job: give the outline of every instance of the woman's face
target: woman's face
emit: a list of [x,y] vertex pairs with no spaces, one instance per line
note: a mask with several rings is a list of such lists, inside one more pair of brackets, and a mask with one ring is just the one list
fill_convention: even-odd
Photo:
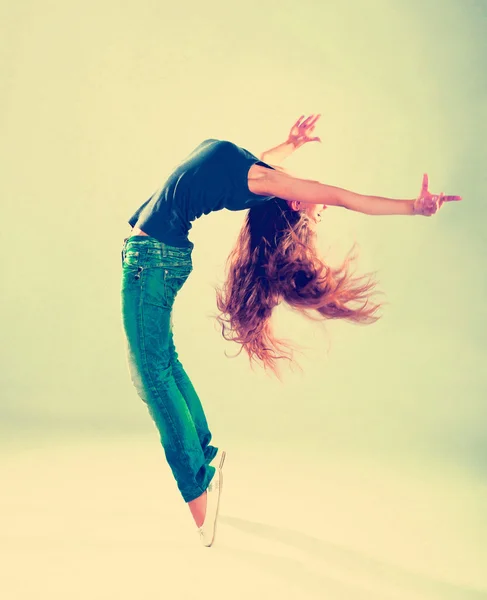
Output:
[[302,205],[301,210],[305,212],[308,216],[312,222],[316,223],[316,224],[320,222],[322,218],[322,213],[327,209],[327,205],[306,204],[308,205]]
[[320,222],[322,217],[322,213],[327,209],[327,205],[320,205],[308,203],[300,202],[292,201],[294,202],[288,202],[288,204],[293,210],[297,210],[305,213],[308,217],[312,223],[316,224]]

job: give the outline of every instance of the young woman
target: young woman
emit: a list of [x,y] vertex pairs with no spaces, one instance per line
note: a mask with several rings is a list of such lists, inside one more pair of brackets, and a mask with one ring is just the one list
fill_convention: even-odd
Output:
[[145,403],[158,429],[166,457],[183,499],[188,503],[204,546],[211,546],[214,540],[222,483],[222,470],[225,452],[210,444],[212,438],[201,402],[179,359],[174,343],[171,315],[175,297],[191,273],[193,244],[187,237],[193,221],[201,216],[224,208],[234,211],[249,209],[235,248],[229,258],[228,277],[223,289],[216,292],[223,336],[239,343],[251,360],[256,360],[277,373],[276,360],[283,358],[293,359],[289,346],[273,337],[270,321],[273,308],[282,301],[313,318],[343,318],[354,322],[371,323],[378,318],[375,314],[379,306],[370,301],[375,282],[350,277],[347,269],[350,258],[338,269],[331,269],[318,257],[315,245],[315,225],[326,206],[337,206],[372,215],[432,215],[446,202],[462,199],[458,196],[432,195],[428,190],[428,179],[425,174],[419,198],[409,200],[398,200],[358,194],[311,180],[295,178],[276,165],[304,143],[321,140],[311,135],[320,116],[313,115],[304,120],[301,116],[291,130],[286,142],[257,157],[231,142],[212,139],[205,140],[177,167],[161,188],[137,209],[128,222],[133,228],[122,249],[121,305],[130,374],[138,394]]

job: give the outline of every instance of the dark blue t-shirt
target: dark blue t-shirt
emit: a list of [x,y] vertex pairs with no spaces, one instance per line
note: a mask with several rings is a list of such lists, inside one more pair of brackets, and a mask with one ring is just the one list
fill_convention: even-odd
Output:
[[160,189],[141,205],[128,221],[132,227],[136,225],[147,234],[169,245],[180,247],[193,247],[193,243],[189,241],[188,234],[193,221],[205,214],[225,208],[234,211],[247,209],[273,198],[252,193],[248,187],[248,171],[254,163],[273,169],[248,151],[231,142],[212,139],[208,139],[203,142],[185,159],[180,163]]

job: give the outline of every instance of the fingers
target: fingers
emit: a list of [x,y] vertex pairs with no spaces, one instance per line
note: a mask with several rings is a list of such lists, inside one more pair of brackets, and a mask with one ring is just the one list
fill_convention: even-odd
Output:
[[305,119],[305,121],[301,123],[300,127],[308,127],[310,124],[310,120],[312,119],[313,115],[312,115]]
[[312,126],[314,127],[317,121],[320,119],[321,115],[322,114],[317,114],[319,115],[316,115],[312,121],[311,120],[310,126]]
[[425,199],[424,204],[424,215],[426,216],[430,216],[434,214],[437,210],[438,209],[437,202],[438,197],[433,196]]
[[433,203],[438,203],[438,208],[441,208],[442,206],[445,202],[460,201],[462,200],[462,196],[444,195],[444,193],[440,193],[439,195],[426,195],[426,202],[430,201],[428,200],[435,202]]
[[303,114],[298,120],[295,126],[308,128],[315,125],[315,124],[321,116],[321,114],[316,115],[312,114],[304,120],[304,121],[300,123],[301,119],[305,116]]
[[440,195],[433,195],[432,198],[435,202],[438,202],[438,208],[441,208],[442,206],[445,202],[459,201],[463,200],[461,196],[451,195],[445,195],[441,192]]
[[424,216],[432,216],[440,209],[445,202],[459,201],[463,200],[461,196],[453,195],[445,195],[443,192],[438,195],[432,194],[427,190],[428,184],[428,177],[425,173],[423,177],[422,191],[420,195],[414,203],[414,214],[420,214]]
[[[440,199],[440,207],[444,202],[461,201],[463,197],[456,195],[444,195],[442,192],[440,195],[435,197]],[[421,191],[421,195],[429,195],[428,188],[429,184],[428,175],[424,173]]]

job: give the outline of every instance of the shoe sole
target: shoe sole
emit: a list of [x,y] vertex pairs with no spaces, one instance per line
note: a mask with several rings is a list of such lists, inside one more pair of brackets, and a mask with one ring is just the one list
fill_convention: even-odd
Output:
[[[213,544],[215,540],[218,522],[220,502],[222,493],[223,481],[223,477],[222,472],[220,467],[219,472],[219,492],[218,496],[216,514],[215,519],[215,523],[213,531],[213,535],[212,539],[210,543],[207,547],[211,547]],[[221,464],[223,464],[224,458],[223,458],[221,462]]]
[[226,456],[226,451],[222,451],[220,462],[219,466],[215,468],[217,468],[221,470],[223,466]]
[[222,469],[226,456],[226,452],[222,450],[222,453],[219,466],[214,468],[218,468],[219,472],[219,491],[216,510],[215,523],[213,531],[213,536],[211,541],[207,546],[205,543],[205,547],[211,547],[215,540],[217,528],[219,514],[219,510],[222,491],[223,483],[223,476]]

